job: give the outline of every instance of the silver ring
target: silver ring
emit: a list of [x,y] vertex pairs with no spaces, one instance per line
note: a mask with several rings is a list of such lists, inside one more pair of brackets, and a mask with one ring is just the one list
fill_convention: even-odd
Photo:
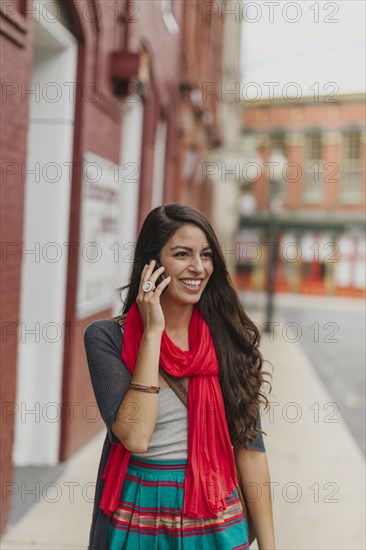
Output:
[[154,291],[156,287],[155,286],[151,281],[147,281],[143,286],[143,290],[144,292],[148,292],[152,290]]

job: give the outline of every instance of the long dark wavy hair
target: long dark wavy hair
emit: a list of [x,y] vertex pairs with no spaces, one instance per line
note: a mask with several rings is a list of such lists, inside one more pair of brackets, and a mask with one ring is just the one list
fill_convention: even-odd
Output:
[[[232,283],[218,240],[212,227],[204,215],[199,211],[190,206],[177,203],[172,203],[154,208],[145,219],[137,240],[130,278],[130,283],[117,289],[123,302],[121,315],[125,315],[136,300],[143,268],[152,258],[159,256],[162,248],[182,224],[195,224],[204,232],[213,252],[213,271],[197,305],[209,327],[215,347],[220,367],[219,372],[219,382],[223,396],[230,437],[234,448],[243,447],[247,448],[248,442],[254,440],[258,432],[256,424],[260,411],[260,403],[264,404],[265,410],[270,406],[266,396],[261,390],[264,383],[271,385],[263,376],[270,373],[262,372],[263,358],[259,348],[261,334],[259,329],[246,314]],[[122,299],[123,291],[128,288],[126,300]]]

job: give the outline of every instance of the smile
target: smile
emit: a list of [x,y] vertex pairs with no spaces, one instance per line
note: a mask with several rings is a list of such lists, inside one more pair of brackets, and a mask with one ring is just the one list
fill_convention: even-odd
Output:
[[201,281],[202,280],[192,281],[183,279],[179,281],[183,284],[183,286],[191,291],[196,291],[200,289]]

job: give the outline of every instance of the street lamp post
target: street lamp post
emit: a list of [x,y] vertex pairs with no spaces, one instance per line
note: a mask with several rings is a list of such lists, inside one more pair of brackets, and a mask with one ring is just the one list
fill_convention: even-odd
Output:
[[268,180],[269,184],[268,197],[268,244],[269,248],[268,267],[267,299],[266,310],[266,319],[264,325],[264,333],[270,333],[272,329],[272,324],[274,309],[274,301],[277,255],[278,220],[277,215],[282,209],[282,198],[281,187],[283,184],[283,178],[284,168],[287,164],[287,160],[281,150],[274,149],[271,154],[268,160]]
[[268,225],[268,244],[269,248],[268,269],[267,295],[266,314],[266,320],[264,326],[264,332],[268,334],[271,330],[273,316],[274,306],[275,278],[275,273],[277,254],[276,239],[275,239],[277,231],[276,220],[275,216],[270,210]]

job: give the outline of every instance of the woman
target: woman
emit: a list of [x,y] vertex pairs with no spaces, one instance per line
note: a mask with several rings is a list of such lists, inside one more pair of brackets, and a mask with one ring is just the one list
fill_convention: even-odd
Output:
[[[180,204],[170,204],[153,209],[145,220],[138,237],[129,284],[119,290],[129,289],[123,308],[122,327],[112,320],[95,321],[85,331],[85,346],[92,383],[99,409],[108,429],[99,467],[89,550],[180,549],[248,549],[248,525],[238,496],[235,463],[238,467],[243,483],[255,484],[260,498],[247,498],[260,550],[275,549],[268,466],[260,426],[260,401],[268,408],[268,399],[260,392],[263,382],[262,357],[258,349],[259,331],[244,312],[231,282],[217,238],[207,219],[196,209]],[[188,389],[188,408],[184,405],[159,371],[159,366],[169,374],[183,381]]]

